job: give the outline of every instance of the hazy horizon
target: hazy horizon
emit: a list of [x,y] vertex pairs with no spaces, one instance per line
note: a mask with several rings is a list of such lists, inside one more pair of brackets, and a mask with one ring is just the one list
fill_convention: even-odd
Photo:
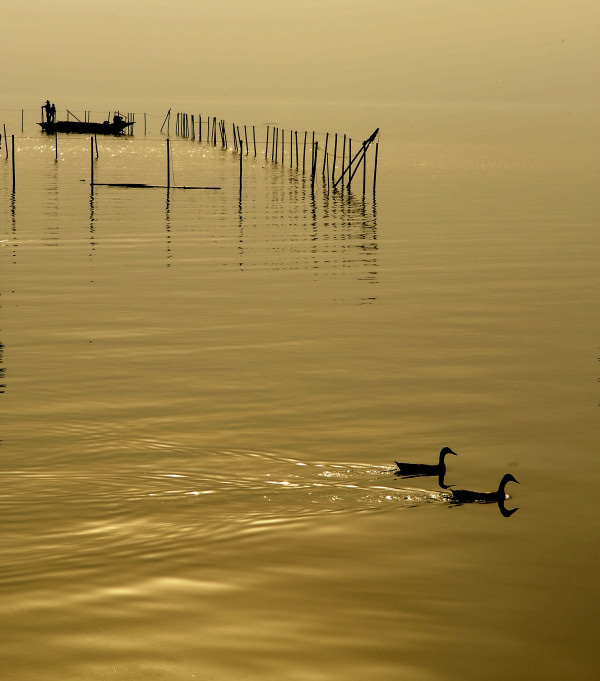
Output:
[[238,1],[197,3],[187,0],[168,6],[153,0],[140,4],[107,0],[100,5],[83,5],[72,0],[57,2],[26,0],[3,8],[5,30],[0,51],[5,68],[0,108],[36,106],[40,97],[82,101],[148,98],[149,90],[158,101],[196,96],[213,99],[256,100],[387,102],[424,102],[593,106],[600,104],[598,69],[598,7],[589,0],[576,0],[572,3],[496,1],[482,5],[466,0],[423,0],[419,3],[379,0],[375,3],[307,1],[290,6],[268,0],[258,5]]

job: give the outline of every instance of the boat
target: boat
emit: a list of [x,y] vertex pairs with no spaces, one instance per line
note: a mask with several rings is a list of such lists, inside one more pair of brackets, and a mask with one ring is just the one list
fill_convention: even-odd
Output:
[[116,135],[120,134],[129,126],[134,125],[134,122],[127,122],[119,117],[114,117],[113,122],[105,121],[101,123],[95,122],[67,121],[49,121],[38,123],[44,132],[51,134],[58,133],[100,134],[109,135]]

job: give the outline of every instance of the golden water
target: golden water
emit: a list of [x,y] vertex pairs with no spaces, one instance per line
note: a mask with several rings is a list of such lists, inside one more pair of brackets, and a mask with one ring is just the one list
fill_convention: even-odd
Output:
[[[596,672],[598,377],[598,170],[593,112],[562,110],[369,107],[355,110],[280,110],[280,126],[334,125],[359,140],[381,127],[377,193],[328,193],[320,179],[313,198],[307,177],[257,156],[245,160],[242,201],[238,195],[238,156],[191,140],[172,143],[177,183],[221,186],[219,191],[145,190],[99,187],[89,193],[89,139],[61,136],[57,164],[52,141],[29,128],[17,136],[17,188],[12,195],[10,163],[0,163],[0,268],[2,368],[0,472],[2,677],[16,681],[128,679],[315,680],[594,679]],[[101,139],[95,180],[164,183],[164,142],[155,123],[146,138]],[[494,504],[453,506],[435,478],[400,479],[392,474],[394,460],[434,463],[444,444],[455,449],[445,482],[459,487],[492,491],[505,471],[516,476],[507,505],[520,510],[505,519]]]

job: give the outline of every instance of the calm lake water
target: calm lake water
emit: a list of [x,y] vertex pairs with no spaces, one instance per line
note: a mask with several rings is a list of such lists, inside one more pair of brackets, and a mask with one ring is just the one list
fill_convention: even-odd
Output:
[[[60,136],[57,163],[53,140],[35,131],[35,113],[27,112],[22,133],[19,112],[2,112],[17,145],[16,193],[3,142],[0,159],[1,446],[0,671],[10,681],[146,680],[443,681],[507,678],[535,680],[596,679],[598,627],[598,273],[600,198],[597,111],[559,109],[389,106],[286,106],[275,103],[215,107],[204,114],[256,126],[260,155],[244,158],[242,200],[238,192],[239,154],[172,136],[174,182],[216,187],[220,190],[90,188],[89,137]],[[308,175],[263,157],[265,124],[288,128],[352,135],[355,144],[381,127],[376,197],[371,190],[373,156],[369,156],[365,197],[360,179],[351,192],[330,192],[319,173],[313,196]],[[139,113],[135,137],[99,139],[95,181],[166,183],[164,114],[157,106],[145,137]],[[446,444],[459,454],[448,459],[447,485],[493,491],[506,471],[521,481],[506,488],[514,515],[504,518],[496,504],[453,505],[435,477],[404,479],[393,475],[394,460],[433,463]]]

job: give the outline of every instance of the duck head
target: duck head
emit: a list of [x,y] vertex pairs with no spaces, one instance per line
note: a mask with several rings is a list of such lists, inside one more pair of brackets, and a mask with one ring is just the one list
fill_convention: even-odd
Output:
[[444,459],[447,454],[451,454],[456,455],[456,453],[448,447],[444,447],[440,452],[440,456],[439,459],[440,463],[444,463]]

